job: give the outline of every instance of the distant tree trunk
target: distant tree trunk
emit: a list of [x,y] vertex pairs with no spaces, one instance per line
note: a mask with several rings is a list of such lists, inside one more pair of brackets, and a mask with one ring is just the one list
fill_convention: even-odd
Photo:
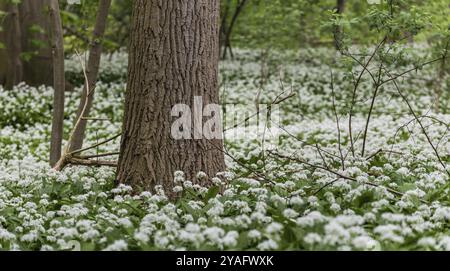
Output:
[[[70,151],[74,151],[82,148],[87,124],[87,120],[83,119],[89,116],[93,103],[95,86],[97,81],[102,51],[102,40],[104,36],[110,5],[111,7],[111,0],[100,0],[98,11],[90,48],[87,70],[88,84],[89,88],[85,85],[82,93],[77,115],[77,119],[81,116],[82,118],[78,126],[76,126],[73,137],[73,142],[70,143]],[[87,95],[87,89],[89,89],[89,98]]]
[[22,81],[22,74],[23,70],[22,63],[20,56],[22,50],[21,39],[21,32],[20,25],[19,12],[17,4],[13,4],[9,3],[11,4],[6,4],[4,9],[8,12],[5,17],[3,27],[8,30],[2,33],[3,37],[0,39],[4,41],[5,51],[5,55],[3,56],[5,61],[6,67],[4,67],[5,71],[3,78],[1,82],[5,87],[7,89],[12,89],[12,87]]
[[[22,0],[12,11],[7,9],[8,6],[15,6],[2,3],[0,9],[11,14],[18,14],[10,17],[7,21],[13,21],[13,23],[5,22],[3,31],[0,35],[0,42],[4,44],[7,49],[0,50],[0,83],[6,84],[6,78],[9,79],[8,85],[14,84],[21,80],[32,86],[47,85],[52,85],[52,58],[50,46],[49,47],[47,32],[49,25],[48,19],[46,13],[46,0]],[[14,67],[8,63],[14,58]],[[15,74],[15,80],[12,80],[11,74]],[[19,65],[17,60],[22,61]]]
[[219,41],[220,55],[222,55],[226,44],[227,29],[228,23],[228,18],[231,6],[231,4],[232,0],[226,0],[226,2],[224,2],[224,7],[220,10],[224,13],[221,13],[221,19],[219,37]]
[[337,0],[337,10],[338,14],[343,14],[345,9],[345,0]]
[[225,24],[221,26],[224,32],[224,36],[222,44],[222,59],[226,59],[227,57],[227,52],[229,52],[232,58],[233,56],[231,41],[231,35],[238,18],[242,11],[248,0],[238,0],[237,4],[229,25],[226,25],[227,19],[223,20]]
[[24,67],[23,76],[23,80],[28,84],[33,86],[46,85],[52,85],[53,81],[52,52],[48,36],[49,22],[46,8],[48,0],[22,0],[19,6],[19,10],[21,19],[22,37],[22,49],[23,53],[30,55],[23,63]]
[[[218,75],[219,45],[219,0],[193,0],[177,1],[135,0],[132,19],[127,91],[125,99],[125,112],[117,177],[118,182],[130,185],[139,191],[141,189],[154,191],[155,185],[162,185],[169,196],[173,197],[173,173],[179,170],[184,171],[188,180],[207,186],[210,180],[196,178],[196,172],[203,171],[211,177],[225,169],[223,149],[223,141],[219,139],[208,140],[204,137],[197,139],[176,139],[170,135],[174,119],[171,115],[173,107],[178,104],[184,104],[190,109],[200,105],[195,96],[201,96],[204,104],[219,104]],[[188,134],[198,135],[198,130],[183,127]]]
[[[342,39],[343,30],[341,26],[337,26],[335,29],[335,34],[334,32],[335,38],[335,45],[336,49],[340,49],[341,45]],[[336,11],[337,9],[337,14],[341,15],[344,13],[345,9],[345,0],[337,0],[337,4]]]
[[64,61],[64,48],[62,24],[60,14],[59,4],[58,0],[48,0],[50,24],[50,38],[52,55],[53,73],[54,100],[53,107],[52,130],[51,134],[50,161],[51,166],[53,166],[57,163],[61,156],[63,134],[65,86]]

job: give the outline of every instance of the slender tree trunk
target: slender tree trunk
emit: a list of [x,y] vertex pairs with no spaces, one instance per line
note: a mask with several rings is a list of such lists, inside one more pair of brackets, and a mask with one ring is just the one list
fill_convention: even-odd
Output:
[[52,54],[53,70],[53,78],[54,96],[51,141],[50,152],[50,163],[52,167],[57,163],[61,156],[63,134],[65,86],[64,63],[64,50],[62,25],[58,0],[48,0],[50,24],[50,37]]
[[345,0],[337,0],[337,10],[338,14],[343,14],[345,9]]
[[88,98],[87,93],[87,86],[85,85],[81,96],[81,100],[78,108],[77,119],[81,116],[81,120],[79,124],[75,129],[72,142],[70,144],[70,151],[74,151],[82,148],[87,124],[87,120],[83,119],[89,116],[92,107],[94,96],[95,85],[97,81],[102,51],[102,41],[106,28],[108,15],[111,4],[111,0],[100,0],[99,6],[90,49],[88,64],[86,72],[87,74],[90,93]]
[[225,32],[224,43],[224,47],[222,53],[222,59],[226,59],[227,57],[227,53],[229,50],[231,57],[233,57],[233,53],[231,43],[231,35],[238,18],[243,9],[247,2],[247,0],[239,0],[236,7],[234,14],[233,12],[233,16],[231,19],[230,24],[229,26],[225,26],[224,30],[227,32]]
[[[201,96],[204,104],[219,104],[218,75],[219,45],[219,0],[181,0],[177,1],[135,0],[134,4],[131,33],[127,92],[125,100],[125,112],[117,178],[118,182],[130,185],[138,190],[143,189],[153,191],[156,185],[162,185],[169,196],[173,197],[173,172],[180,170],[185,172],[188,180],[204,185],[210,184],[208,180],[196,178],[196,173],[202,171],[211,177],[225,169],[222,139],[209,140],[205,138],[176,140],[171,135],[171,130],[174,119],[171,115],[173,107],[178,104],[184,104],[191,109],[200,104],[196,96]],[[198,130],[184,127],[188,133],[198,135]]]
[[[342,40],[343,30],[341,26],[337,26],[335,29],[335,34],[334,32],[335,38],[335,45],[336,49],[340,50]],[[336,11],[337,9],[337,14],[341,15],[344,13],[345,9],[345,0],[337,0],[337,4]]]
[[221,54],[222,56],[224,48],[226,51],[226,39],[228,22],[228,18],[231,5],[231,0],[226,0],[225,5],[222,11],[224,11],[223,12],[220,25],[219,46]]

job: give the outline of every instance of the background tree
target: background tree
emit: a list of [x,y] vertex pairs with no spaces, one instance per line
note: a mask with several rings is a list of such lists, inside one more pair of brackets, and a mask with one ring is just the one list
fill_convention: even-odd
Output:
[[[335,30],[335,46],[338,50],[340,47],[340,41],[342,38],[342,33],[343,29],[341,27],[337,26]],[[341,15],[344,13],[345,7],[345,0],[337,0],[336,14]]]
[[[76,125],[73,136],[73,142],[70,143],[70,151],[81,149],[83,145],[84,137],[87,124],[86,118],[89,116],[93,103],[95,86],[99,71],[102,49],[102,45],[105,32],[108,15],[111,4],[111,0],[100,0],[97,15],[90,46],[89,57],[86,73],[88,78],[83,89],[76,119],[81,118],[79,125]],[[90,90],[89,97],[86,89]]]
[[50,153],[50,163],[52,166],[57,163],[61,156],[64,122],[64,111],[65,87],[64,46],[62,23],[60,15],[59,0],[48,0],[49,22],[49,32],[52,56],[53,78],[54,95],[52,125]]
[[3,22],[4,27],[7,31],[0,32],[0,40],[3,40],[7,46],[0,53],[3,60],[1,69],[4,71],[0,72],[1,76],[0,81],[7,89],[11,89],[15,85],[22,81],[23,71],[22,61],[20,55],[22,50],[21,39],[21,30],[20,23],[18,5],[10,2],[1,3],[0,9],[5,10]]
[[195,178],[196,172],[202,171],[212,177],[217,173],[225,169],[222,140],[177,140],[171,137],[171,125],[173,121],[171,114],[172,107],[177,104],[185,104],[194,109],[194,96],[202,96],[204,104],[219,103],[218,78],[219,42],[219,0],[173,1],[137,0],[134,4],[132,19],[127,93],[125,100],[125,112],[117,178],[119,182],[130,185],[138,189],[154,190],[155,185],[162,185],[168,195],[173,195],[173,173],[178,170],[186,172],[187,178],[203,185],[208,184],[208,180]]
[[[32,86],[37,86],[42,84],[51,85],[53,78],[51,48],[50,50],[48,35],[49,21],[46,12],[46,0],[22,0],[18,5],[16,1],[2,0],[2,4],[0,7],[6,14],[6,20],[3,26],[3,32],[0,36],[0,41],[3,45],[4,49],[0,49],[0,60],[0,83],[6,83],[6,81],[17,83],[19,81],[23,81]],[[11,86],[11,82],[7,86]],[[9,64],[14,62],[14,65]]]
[[[222,59],[226,59],[228,51],[230,54],[233,58],[233,54],[231,42],[231,34],[239,16],[243,10],[248,0],[239,0],[235,1],[229,0],[224,1],[224,10],[221,21],[220,30],[220,47],[221,51]],[[231,16],[229,19],[230,14],[230,10],[234,8],[234,12],[231,12]]]

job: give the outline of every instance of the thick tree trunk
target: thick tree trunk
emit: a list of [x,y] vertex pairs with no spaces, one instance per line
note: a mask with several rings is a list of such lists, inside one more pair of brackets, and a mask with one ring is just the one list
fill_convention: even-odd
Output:
[[[78,108],[77,119],[81,116],[81,120],[75,128],[73,136],[73,140],[70,144],[70,151],[74,151],[82,148],[84,139],[85,132],[87,125],[87,120],[83,119],[89,116],[92,107],[94,96],[95,86],[98,76],[101,57],[102,49],[102,40],[106,29],[106,25],[110,6],[111,6],[111,0],[100,0],[98,11],[91,44],[87,69],[86,71],[88,79],[88,86],[85,85],[81,96],[81,100]],[[87,92],[89,88],[89,97]]]
[[61,156],[63,134],[64,116],[65,83],[64,52],[64,47],[62,25],[58,0],[48,0],[49,15],[50,21],[50,36],[52,56],[53,70],[54,101],[53,106],[52,131],[51,133],[50,162],[51,166],[53,166],[57,163]]
[[[119,182],[130,185],[137,189],[154,190],[155,185],[162,185],[169,196],[173,196],[173,173],[179,170],[184,171],[188,179],[203,185],[209,184],[208,180],[195,178],[196,172],[203,171],[211,177],[225,169],[222,139],[186,139],[176,140],[171,135],[171,129],[174,119],[171,115],[172,108],[178,104],[184,104],[193,109],[195,96],[201,96],[204,104],[219,104],[218,76],[219,44],[219,0],[186,0],[172,1],[150,0],[135,0],[134,5],[131,34],[127,91],[125,101],[125,112],[117,178]],[[198,130],[189,129],[190,133],[198,134]]]

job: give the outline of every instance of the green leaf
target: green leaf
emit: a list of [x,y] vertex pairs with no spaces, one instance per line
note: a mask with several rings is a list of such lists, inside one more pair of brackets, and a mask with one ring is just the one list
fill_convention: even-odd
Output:
[[211,199],[215,197],[219,193],[220,189],[218,186],[214,186],[210,188],[209,189],[206,195],[205,196],[204,201],[206,202]]

